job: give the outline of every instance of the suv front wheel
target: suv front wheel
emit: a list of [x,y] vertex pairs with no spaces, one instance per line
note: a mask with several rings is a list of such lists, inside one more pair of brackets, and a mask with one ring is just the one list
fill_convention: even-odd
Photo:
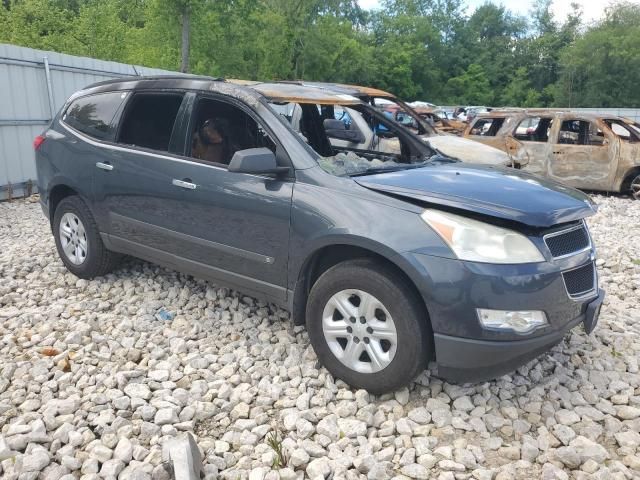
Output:
[[115,266],[118,260],[118,255],[106,249],[100,237],[99,231],[93,216],[87,205],[79,196],[74,195],[65,198],[56,206],[52,227],[56,245],[59,255],[68,270],[80,278],[89,279],[109,273]]
[[429,357],[430,333],[424,308],[413,287],[406,279],[392,269],[372,259],[364,258],[341,263],[325,271],[312,287],[307,304],[306,323],[311,342],[322,364],[336,377],[357,388],[363,388],[372,393],[382,393],[395,390],[408,384],[425,368]]

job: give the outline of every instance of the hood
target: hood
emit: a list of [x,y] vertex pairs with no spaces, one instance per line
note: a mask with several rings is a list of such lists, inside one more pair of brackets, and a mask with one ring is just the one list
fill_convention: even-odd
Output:
[[448,156],[458,159],[464,162],[487,165],[504,166],[510,165],[511,161],[508,155],[504,152],[498,149],[485,144],[464,138],[451,135],[436,135],[434,136],[423,137],[423,140],[437,150]]
[[517,222],[534,227],[548,227],[561,223],[577,220],[594,214],[598,209],[587,195],[570,187],[513,169],[490,167],[460,163],[450,164],[434,163],[421,168],[357,177],[353,179],[362,186],[377,191],[416,200]]

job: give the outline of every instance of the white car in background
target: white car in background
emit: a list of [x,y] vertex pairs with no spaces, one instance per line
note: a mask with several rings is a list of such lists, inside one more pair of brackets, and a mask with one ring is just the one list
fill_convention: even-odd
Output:
[[[334,118],[325,119],[325,122],[330,121],[333,128],[326,128],[332,146],[357,150],[376,150],[387,153],[400,154],[400,143],[397,137],[390,135],[384,131],[381,125],[373,128],[368,120],[364,118],[360,112],[350,108],[335,106],[334,111]],[[506,153],[484,144],[453,135],[438,134],[427,136],[421,136],[422,140],[429,144],[432,148],[445,155],[469,163],[477,163],[496,166],[511,166],[511,160]],[[300,131],[302,111],[297,104],[293,109],[289,118],[292,126],[296,131]],[[348,135],[339,130],[344,130]]]

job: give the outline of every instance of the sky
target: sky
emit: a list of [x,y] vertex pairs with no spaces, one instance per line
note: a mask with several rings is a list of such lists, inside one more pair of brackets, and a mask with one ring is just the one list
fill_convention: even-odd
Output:
[[[582,7],[583,13],[583,22],[590,23],[599,19],[603,16],[605,9],[613,0],[573,0]],[[492,3],[500,4],[517,14],[526,16],[529,13],[534,2],[533,0],[492,0]],[[555,16],[558,20],[563,21],[571,9],[571,0],[553,0],[552,5],[552,10]],[[373,9],[378,8],[380,4],[380,0],[358,0],[359,5],[363,8],[368,9]],[[470,14],[479,6],[488,0],[465,0],[468,7],[468,13]],[[635,3],[640,3],[640,0],[631,0]]]

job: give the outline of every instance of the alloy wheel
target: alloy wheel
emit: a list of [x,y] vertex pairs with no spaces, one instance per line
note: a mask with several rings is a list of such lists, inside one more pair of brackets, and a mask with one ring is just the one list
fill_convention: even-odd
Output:
[[355,371],[362,373],[375,373],[384,369],[392,362],[397,350],[397,334],[394,322],[386,307],[374,296],[361,290],[350,289],[338,292],[331,297],[324,308],[322,318],[322,324],[325,340],[331,351],[342,364]]
[[84,225],[77,215],[68,211],[62,217],[59,224],[60,242],[65,255],[69,261],[75,265],[81,265],[86,259],[88,251],[88,244],[86,231]]
[[634,199],[639,200],[640,200],[640,175],[637,175],[632,181],[630,187],[631,194]]

